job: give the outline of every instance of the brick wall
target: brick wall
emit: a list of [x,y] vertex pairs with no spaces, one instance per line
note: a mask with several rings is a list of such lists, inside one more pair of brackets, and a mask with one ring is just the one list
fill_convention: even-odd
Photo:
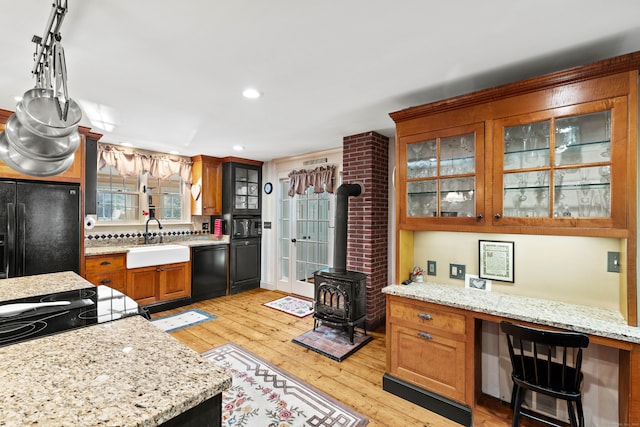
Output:
[[372,131],[343,138],[343,183],[361,183],[364,187],[364,192],[359,197],[349,197],[348,245],[347,250],[347,269],[367,274],[367,329],[374,329],[383,324],[385,320],[385,297],[380,290],[388,284],[388,151],[389,138]]

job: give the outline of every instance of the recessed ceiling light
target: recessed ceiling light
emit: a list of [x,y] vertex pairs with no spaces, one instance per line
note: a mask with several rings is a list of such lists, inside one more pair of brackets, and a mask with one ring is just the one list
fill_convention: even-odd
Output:
[[123,142],[119,145],[126,147],[133,147],[133,144],[132,144],[128,142]]
[[257,90],[253,88],[247,88],[242,92],[243,96],[249,99],[256,99],[260,97],[261,95],[261,93]]
[[244,146],[238,145],[234,145],[233,148],[233,150],[238,151],[242,151],[246,148]]
[[175,155],[179,155],[180,153],[180,152],[176,150],[172,150],[168,153]]

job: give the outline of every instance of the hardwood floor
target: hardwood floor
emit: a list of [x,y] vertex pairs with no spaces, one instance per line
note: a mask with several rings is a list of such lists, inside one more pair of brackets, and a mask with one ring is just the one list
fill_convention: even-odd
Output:
[[[314,327],[311,315],[301,319],[264,306],[263,303],[282,297],[282,293],[261,289],[257,289],[236,295],[217,298],[197,303],[190,306],[155,314],[153,317],[179,312],[187,308],[198,308],[215,315],[217,319],[170,333],[177,339],[196,351],[201,352],[231,341],[240,345],[310,384],[369,418],[369,427],[405,426],[458,426],[460,425],[382,390],[382,377],[385,370],[386,358],[384,328],[369,333],[375,338],[344,361],[337,362],[295,344],[290,340]],[[507,426],[511,424],[509,410],[502,413],[498,411],[493,415],[488,412],[476,420],[476,426],[489,427]]]

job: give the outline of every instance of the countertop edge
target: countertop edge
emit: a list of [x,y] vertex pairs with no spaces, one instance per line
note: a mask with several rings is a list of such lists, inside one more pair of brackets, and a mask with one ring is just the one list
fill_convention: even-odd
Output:
[[389,285],[382,289],[383,293],[479,313],[574,331],[634,344],[640,344],[640,328],[627,325],[622,315],[618,312],[602,308],[586,306],[536,298],[499,293],[426,282],[406,285]]

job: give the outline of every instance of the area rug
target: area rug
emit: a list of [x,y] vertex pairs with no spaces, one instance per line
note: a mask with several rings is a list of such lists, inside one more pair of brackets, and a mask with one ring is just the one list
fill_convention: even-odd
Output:
[[291,296],[287,296],[264,304],[266,306],[299,317],[305,317],[313,313],[313,302],[295,297]]
[[283,427],[323,426],[362,427],[368,424],[367,419],[334,399],[294,376],[274,366],[260,357],[237,345],[229,343],[201,353],[204,357],[231,372],[233,377],[233,386],[223,392],[222,415],[222,425],[228,427],[264,427],[268,426]]
[[216,318],[216,316],[198,309],[191,309],[180,313],[163,316],[152,320],[151,323],[166,332],[173,332],[180,329],[202,323]]
[[336,329],[322,325],[313,330],[306,332],[292,340],[293,342],[309,349],[339,362],[347,358],[374,338],[358,331],[354,331],[354,344],[350,343],[348,331],[341,329]]

